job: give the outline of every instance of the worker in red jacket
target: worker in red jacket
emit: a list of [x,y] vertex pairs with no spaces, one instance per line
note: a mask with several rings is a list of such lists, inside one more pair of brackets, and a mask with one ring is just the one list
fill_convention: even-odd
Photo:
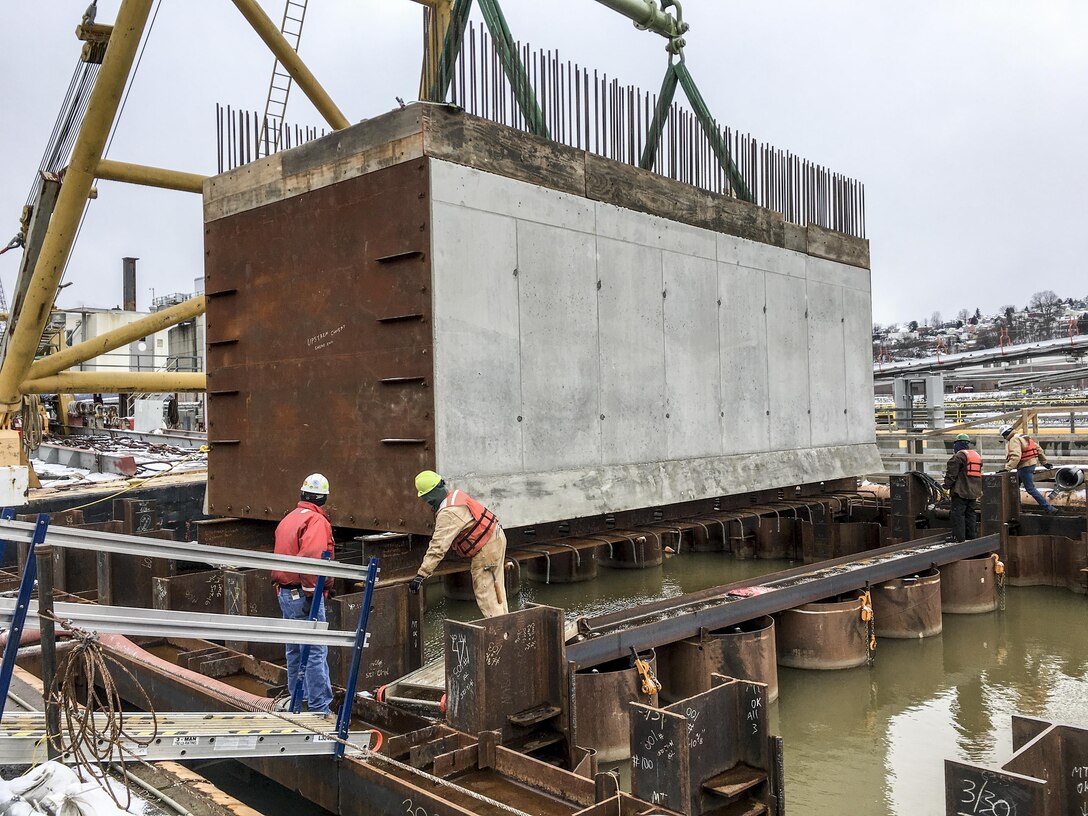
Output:
[[474,593],[480,611],[485,618],[508,613],[508,607],[505,588],[505,554],[507,543],[505,535],[495,515],[480,503],[463,491],[455,489],[450,492],[441,476],[433,471],[423,471],[416,476],[415,483],[418,497],[424,500],[436,513],[434,532],[417,574],[408,585],[411,593],[418,593],[423,583],[433,572],[451,547],[462,558],[471,559],[470,570]]
[[[326,551],[333,558],[333,540],[331,523],[322,507],[329,497],[329,482],[323,475],[316,473],[307,477],[302,486],[299,504],[279,524],[275,532],[275,554],[321,559]],[[318,603],[317,621],[326,621],[324,598],[314,598],[316,575],[275,571],[271,573],[284,620],[309,620],[313,603]],[[304,673],[304,689],[309,711],[326,715],[331,713],[332,693],[327,657],[327,647],[311,645]],[[287,644],[286,651],[288,689],[293,690],[300,668],[301,647],[297,644]]]

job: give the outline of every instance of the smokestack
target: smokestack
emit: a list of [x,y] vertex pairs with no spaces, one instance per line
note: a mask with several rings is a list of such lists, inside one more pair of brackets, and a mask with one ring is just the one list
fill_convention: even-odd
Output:
[[136,263],[139,258],[131,257],[125,257],[123,260],[123,309],[126,311],[136,311]]

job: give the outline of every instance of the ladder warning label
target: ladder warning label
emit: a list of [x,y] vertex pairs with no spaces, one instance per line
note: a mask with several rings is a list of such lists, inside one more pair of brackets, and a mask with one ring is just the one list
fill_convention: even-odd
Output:
[[251,736],[226,736],[217,738],[215,742],[215,750],[219,751],[224,750],[253,750],[257,745],[258,737],[255,735]]

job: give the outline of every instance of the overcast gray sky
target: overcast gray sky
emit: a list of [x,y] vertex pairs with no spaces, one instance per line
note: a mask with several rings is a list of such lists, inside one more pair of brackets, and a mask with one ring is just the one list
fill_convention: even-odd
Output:
[[[1080,0],[925,0],[905,5],[856,0],[684,0],[690,67],[717,119],[865,182],[872,247],[874,320],[885,323],[980,306],[985,313],[1010,302],[1022,306],[1037,290],[1052,289],[1063,297],[1088,295],[1083,261],[1077,255],[1088,169],[1083,135],[1088,126],[1088,4]],[[203,173],[216,172],[214,104],[263,109],[272,58],[229,0],[163,0],[109,157]],[[189,292],[202,264],[202,234],[199,196],[100,182],[69,270],[60,306],[113,306],[121,302],[121,256],[140,256],[139,306],[146,309],[152,293]],[[89,0],[8,1],[0,39],[0,156],[0,243],[17,232],[18,218],[81,48],[72,32]],[[352,122],[375,115],[416,96],[421,50],[421,7],[408,0],[310,0],[300,53]],[[504,0],[503,5],[514,36],[647,89],[657,89],[666,61],[662,39],[638,30],[592,0]],[[286,119],[299,124],[321,124],[320,117],[296,89]],[[20,253],[0,256],[0,278],[10,294]],[[100,0],[99,22],[112,22],[119,0]],[[275,20],[282,14],[282,0],[261,0]]]

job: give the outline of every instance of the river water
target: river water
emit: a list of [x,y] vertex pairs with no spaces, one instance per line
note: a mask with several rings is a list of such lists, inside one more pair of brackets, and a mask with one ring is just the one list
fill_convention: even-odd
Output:
[[[999,765],[1011,754],[1011,717],[1014,713],[1088,726],[1088,599],[1063,589],[1009,587],[1005,610],[984,615],[944,615],[942,635],[915,641],[879,640],[874,667],[824,672],[779,668],[780,699],[770,706],[772,732],[784,736],[787,812],[796,816],[838,816],[850,812],[867,816],[943,816],[943,762],[946,758]],[[791,562],[740,560],[719,553],[687,553],[669,558],[661,567],[638,570],[601,570],[596,580],[583,583],[544,585],[525,581],[511,608],[530,602],[565,608],[569,618],[634,607],[643,602],[758,576],[797,565]],[[444,600],[440,587],[429,587],[425,635],[428,660],[441,653],[442,619],[472,620],[479,616],[475,604]]]

